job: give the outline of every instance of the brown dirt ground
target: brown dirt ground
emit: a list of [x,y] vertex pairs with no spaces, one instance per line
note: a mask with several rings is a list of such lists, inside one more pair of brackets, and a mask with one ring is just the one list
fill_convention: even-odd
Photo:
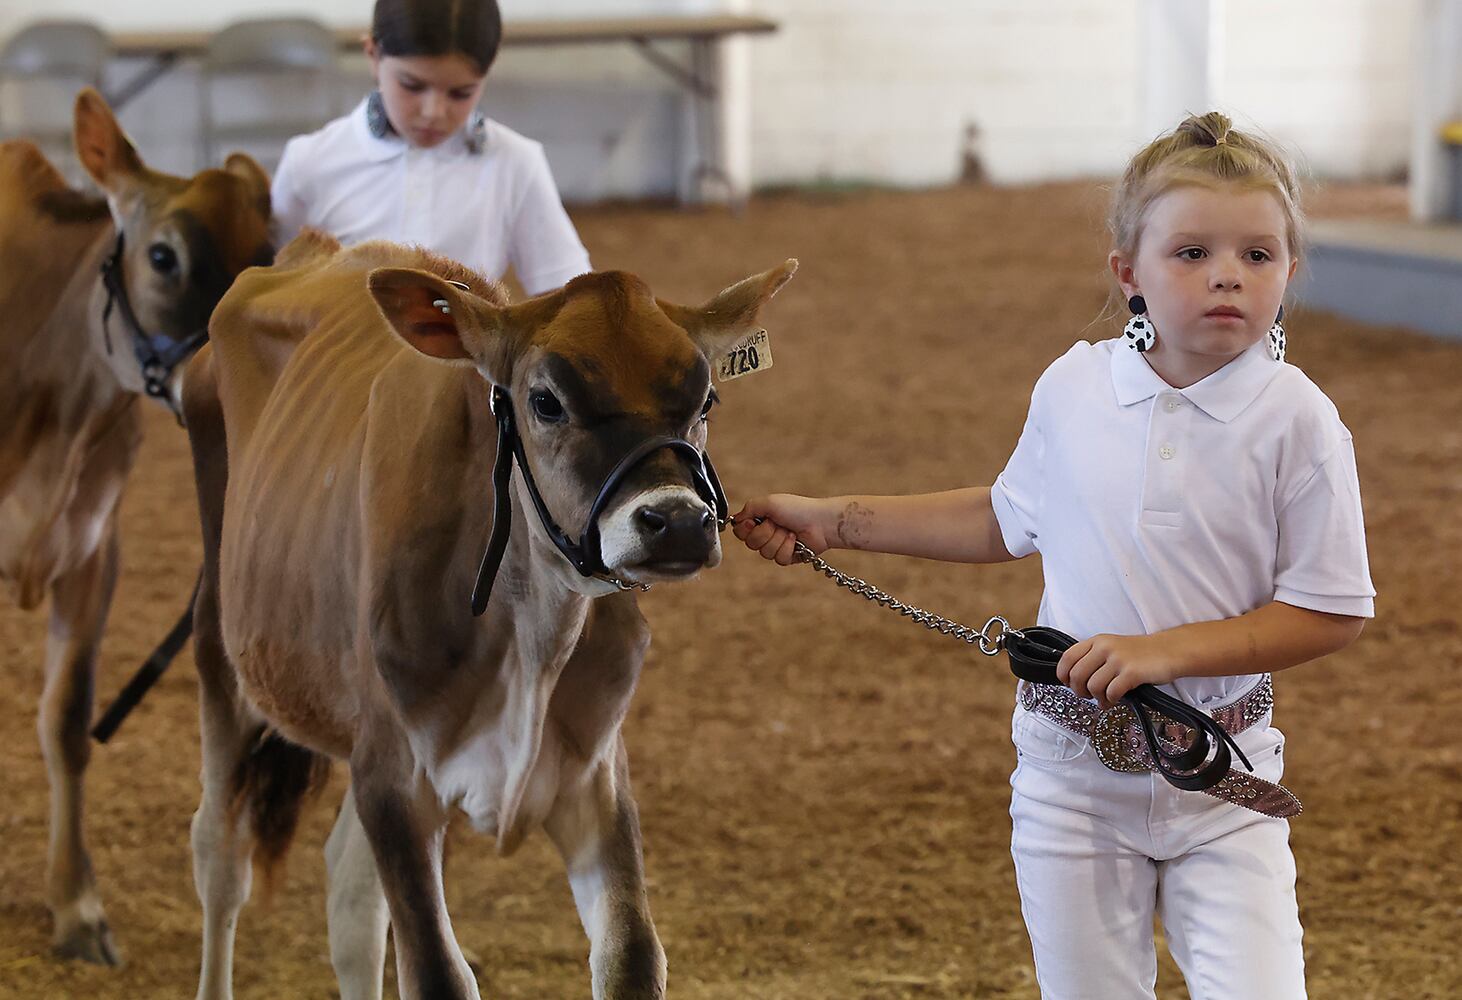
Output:
[[[775,569],[739,547],[706,579],[645,598],[656,639],[626,730],[643,824],[653,910],[669,957],[671,995],[686,1000],[1037,996],[1008,853],[1008,719],[1014,683],[1003,668],[840,593],[807,569]],[[1110,336],[1114,322],[1089,326],[1107,301],[1098,185],[785,195],[755,199],[742,216],[627,206],[575,213],[597,266],[635,269],[663,296],[698,301],[737,277],[798,255],[803,268],[770,310],[776,369],[725,387],[712,449],[733,498],[771,489],[817,492],[930,490],[991,481],[1016,440],[1033,379],[1076,338]],[[1291,355],[1333,397],[1356,436],[1380,612],[1361,640],[1343,653],[1280,677],[1277,722],[1290,733],[1288,781],[1308,807],[1293,827],[1313,997],[1329,998],[1454,997],[1462,993],[1455,929],[1462,914],[1457,680],[1462,651],[1457,615],[1462,489],[1462,345],[1292,310]],[[187,653],[90,769],[90,837],[107,905],[129,963],[117,972],[61,964],[50,958],[42,892],[47,792],[33,728],[46,619],[0,609],[0,998],[179,998],[193,994],[200,941],[186,830],[199,793],[195,679]],[[459,937],[482,958],[484,995],[508,998],[587,996],[586,949],[556,855],[541,836],[506,861],[466,829],[454,832],[448,891]],[[108,699],[171,623],[187,594],[200,553],[184,436],[157,412],[125,505],[125,569],[105,646],[99,693]],[[256,899],[241,919],[236,978],[241,999],[333,996],[324,922],[322,845],[343,785],[338,769],[324,800],[309,810],[284,886],[269,906]],[[837,562],[912,600],[975,622],[995,611],[1028,622],[1040,596],[1037,562],[974,569],[844,553]],[[1314,214],[1403,214],[1396,190],[1364,188],[1320,192]],[[1163,959],[1160,995],[1187,996],[1172,964]]]

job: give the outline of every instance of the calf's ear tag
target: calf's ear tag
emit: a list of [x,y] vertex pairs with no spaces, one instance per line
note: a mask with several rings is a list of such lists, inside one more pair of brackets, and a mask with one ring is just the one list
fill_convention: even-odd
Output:
[[717,381],[723,382],[768,369],[774,365],[768,335],[766,329],[760,329],[745,337],[719,356],[716,366],[716,375]]

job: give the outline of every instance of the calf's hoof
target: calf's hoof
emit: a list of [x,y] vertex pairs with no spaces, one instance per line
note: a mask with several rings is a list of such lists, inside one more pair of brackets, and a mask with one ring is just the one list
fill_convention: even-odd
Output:
[[94,922],[78,924],[63,932],[59,932],[53,944],[53,951],[58,957],[69,960],[78,960],[106,966],[120,966],[121,958],[115,944],[108,924],[104,918]]

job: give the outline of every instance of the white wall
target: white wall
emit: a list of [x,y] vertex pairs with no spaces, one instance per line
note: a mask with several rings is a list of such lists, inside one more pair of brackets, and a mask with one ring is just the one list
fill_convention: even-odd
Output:
[[1410,147],[1414,49],[1422,25],[1420,0],[1289,0],[1283,4],[1265,0],[1228,0],[1226,59],[1222,73],[1223,105],[1300,151],[1318,175],[1350,178],[1395,176],[1405,169]]
[[[757,8],[785,25],[777,37],[752,43],[754,175],[759,182],[795,182],[817,177],[881,179],[901,183],[942,183],[957,175],[963,124],[978,123],[984,160],[996,180],[1019,181],[1114,173],[1139,143],[1153,137],[1141,122],[1138,0],[904,0],[760,0]],[[1212,75],[1219,107],[1300,150],[1317,174],[1341,177],[1385,176],[1403,169],[1408,155],[1413,32],[1419,27],[1419,0],[1215,0],[1221,51]]]
[[[501,0],[507,18],[622,15],[743,9],[781,21],[779,33],[743,40],[747,83],[734,110],[749,123],[749,171],[757,185],[861,180],[914,185],[946,183],[958,177],[969,124],[979,128],[975,148],[993,180],[1011,182],[1112,174],[1150,130],[1142,125],[1138,0]],[[1412,51],[1422,0],[1212,0],[1221,48],[1211,73],[1220,106],[1300,150],[1317,174],[1342,177],[1386,176],[1402,170],[1408,156]],[[681,181],[683,150],[691,143],[681,91],[624,45],[559,49],[507,48],[494,68],[486,100],[489,113],[544,142],[563,191],[571,199],[672,193]],[[0,36],[35,16],[87,16],[112,29],[216,27],[235,17],[290,12],[296,6],[277,2],[170,0],[5,0],[0,8]],[[126,109],[122,119],[159,167],[190,170],[196,79],[179,69]],[[314,15],[334,24],[364,23],[371,0],[308,0]],[[349,90],[355,98],[366,84],[358,66]],[[261,100],[258,95],[238,94],[239,105]],[[117,81],[138,67],[118,67]]]
[[1416,47],[1415,77],[1417,89],[1412,102],[1412,134],[1409,194],[1411,217],[1420,222],[1455,221],[1458,217],[1462,191],[1458,191],[1457,152],[1438,141],[1438,134],[1443,126],[1462,118],[1462,67],[1457,56],[1462,50],[1462,0],[1424,0],[1420,17],[1422,26]]
[[1134,117],[1136,74],[1124,48],[1136,29],[1133,0],[1079,0],[952,2],[945,0],[765,0],[760,10],[784,23],[778,35],[752,43],[753,174],[762,183],[785,183],[817,178],[881,180],[905,184],[941,184],[958,175],[967,125],[979,128],[978,149],[992,178],[1009,181],[1109,172],[1128,148]]

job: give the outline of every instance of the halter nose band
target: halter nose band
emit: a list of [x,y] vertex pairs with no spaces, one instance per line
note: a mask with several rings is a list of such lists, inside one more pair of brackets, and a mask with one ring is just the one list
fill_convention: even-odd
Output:
[[[655,452],[667,448],[689,459],[697,494],[711,507],[717,506],[702,485],[710,483],[704,473],[703,454],[689,442],[675,436],[662,436],[645,441],[625,455],[605,479],[587,517],[581,550],[586,562],[592,557],[593,563],[589,573],[585,573],[585,567],[579,566],[580,572],[586,574],[607,572],[600,550],[599,518],[622,482],[636,466]],[[718,516],[724,517],[724,509],[717,508]]]
[[479,615],[485,610],[498,569],[506,551],[512,507],[507,495],[513,460],[517,461],[534,507],[544,529],[557,548],[582,576],[589,577],[608,573],[601,556],[598,520],[615,491],[638,464],[655,452],[667,447],[689,460],[695,492],[713,511],[719,523],[725,520],[729,506],[708,455],[683,438],[663,436],[645,440],[620,459],[605,478],[596,495],[579,542],[575,543],[554,521],[532,475],[516,425],[510,396],[501,386],[493,386],[491,401],[498,425],[498,451],[493,473],[494,509],[492,533],[481,564],[472,597],[472,614]]

